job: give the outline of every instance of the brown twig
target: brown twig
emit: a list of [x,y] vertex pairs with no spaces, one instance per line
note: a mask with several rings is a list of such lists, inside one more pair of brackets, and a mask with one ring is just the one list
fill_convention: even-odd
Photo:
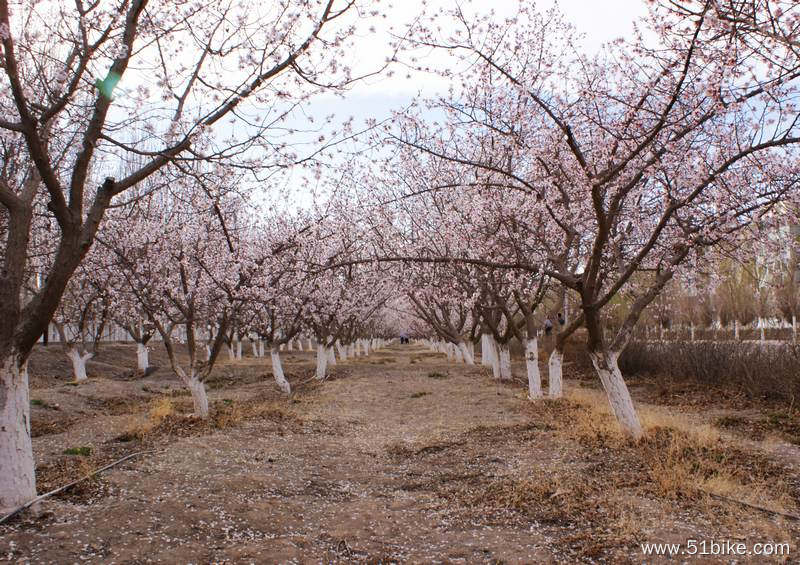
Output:
[[752,508],[763,512],[781,516],[797,521],[800,521],[800,515],[767,508],[762,506],[747,502],[742,500],[704,491],[704,492],[713,498],[724,501],[736,503],[740,505]]

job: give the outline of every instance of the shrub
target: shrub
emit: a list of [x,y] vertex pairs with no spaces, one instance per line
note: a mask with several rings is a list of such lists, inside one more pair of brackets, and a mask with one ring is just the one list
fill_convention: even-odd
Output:
[[621,369],[625,375],[645,375],[650,374],[694,381],[699,383],[739,388],[749,396],[792,403],[800,394],[800,345],[785,343],[733,342],[687,341],[681,342],[631,342],[619,359]]

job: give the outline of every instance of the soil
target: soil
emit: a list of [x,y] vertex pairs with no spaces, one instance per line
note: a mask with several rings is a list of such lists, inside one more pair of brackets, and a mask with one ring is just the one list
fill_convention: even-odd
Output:
[[[800,532],[795,520],[728,501],[660,493],[638,453],[645,446],[584,439],[569,432],[580,410],[571,400],[529,402],[522,382],[498,383],[484,367],[457,365],[416,345],[397,345],[331,367],[331,377],[321,384],[311,380],[314,360],[312,352],[283,353],[284,368],[296,392],[286,399],[272,382],[268,359],[222,360],[208,383],[213,418],[208,423],[191,418],[191,402],[157,351],[150,358],[160,369],[141,379],[127,368],[135,364],[135,348],[125,344],[111,346],[89,365],[89,383],[70,386],[66,360],[57,348],[37,348],[32,359],[32,420],[39,492],[45,492],[130,453],[143,453],[0,526],[0,561],[42,563],[393,563],[667,562],[641,554],[640,543],[730,539],[749,543],[788,540],[795,555]],[[782,448],[780,457],[753,443],[736,454],[752,475],[785,482],[790,506],[800,501],[797,455]],[[566,388],[580,388],[579,369],[566,365]],[[672,398],[669,410],[683,410],[702,421],[706,407],[677,406]],[[175,412],[156,418],[153,406],[166,397]],[[636,395],[650,402],[658,398],[643,387]],[[525,374],[521,364],[514,364],[515,375]]]

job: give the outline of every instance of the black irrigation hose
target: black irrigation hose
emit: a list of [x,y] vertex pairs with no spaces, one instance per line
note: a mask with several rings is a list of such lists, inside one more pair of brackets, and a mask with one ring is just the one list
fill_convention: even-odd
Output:
[[49,497],[64,491],[81,482],[94,476],[119,464],[135,457],[146,454],[155,453],[154,451],[143,451],[128,455],[101,468],[96,470],[91,473],[68,484],[41,495],[14,510],[10,513],[0,518],[0,524],[3,524],[21,512],[38,502]]

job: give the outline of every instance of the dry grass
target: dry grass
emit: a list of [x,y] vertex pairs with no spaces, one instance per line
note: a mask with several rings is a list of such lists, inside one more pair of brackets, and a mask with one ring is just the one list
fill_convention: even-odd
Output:
[[127,426],[125,431],[119,439],[125,441],[129,441],[133,439],[143,439],[151,434],[156,429],[160,427],[165,420],[175,415],[175,403],[172,398],[166,396],[162,396],[151,401],[149,409],[147,413],[143,418],[141,415],[133,415]]
[[611,449],[627,459],[642,465],[649,479],[649,489],[660,498],[702,501],[710,494],[747,502],[780,512],[796,512],[796,505],[791,496],[791,490],[786,481],[786,470],[760,454],[738,445],[734,439],[724,438],[716,427],[696,421],[688,415],[651,406],[640,406],[639,413],[645,434],[641,440],[633,442],[622,435],[602,392],[593,390],[575,389],[569,393],[566,401],[574,414],[567,426],[561,426],[561,432],[585,445]]
[[[56,489],[88,475],[106,461],[95,456],[63,456],[58,459],[42,465],[38,465],[36,469],[37,485],[37,490],[41,493]],[[95,476],[80,482],[69,489],[57,495],[58,498],[75,503],[86,503],[93,499],[105,496],[108,490],[108,486],[101,476]]]
[[569,522],[575,514],[583,510],[587,499],[589,485],[583,481],[576,480],[575,476],[553,475],[542,469],[532,477],[518,478],[504,477],[491,482],[470,501],[473,504],[482,504],[502,508],[509,508],[520,511],[541,521],[553,523]]
[[203,419],[178,411],[190,409],[191,404],[187,402],[177,403],[170,397],[163,396],[153,400],[146,415],[133,415],[124,433],[117,438],[118,441],[154,441],[159,438],[173,436],[182,437],[205,434],[238,426],[246,421],[258,419],[286,426],[297,426],[302,422],[287,407],[284,403],[258,398],[243,400],[223,400],[214,404],[207,419]]

